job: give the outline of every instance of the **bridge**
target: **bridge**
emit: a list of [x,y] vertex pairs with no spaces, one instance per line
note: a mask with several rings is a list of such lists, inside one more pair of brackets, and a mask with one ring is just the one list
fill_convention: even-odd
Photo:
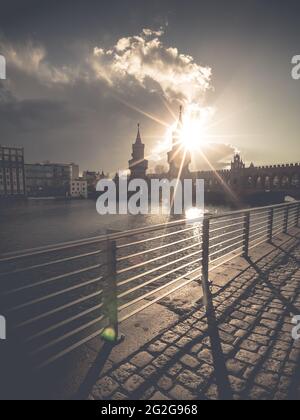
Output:
[[197,172],[196,177],[205,181],[205,189],[206,193],[215,193],[224,195],[228,195],[229,190],[241,198],[251,197],[256,197],[259,195],[263,195],[268,198],[267,192],[270,196],[277,197],[280,202],[287,194],[296,199],[300,197],[300,163],[293,164],[262,166],[256,166],[252,165],[247,168],[241,161],[235,160],[230,169],[217,171],[203,171]]

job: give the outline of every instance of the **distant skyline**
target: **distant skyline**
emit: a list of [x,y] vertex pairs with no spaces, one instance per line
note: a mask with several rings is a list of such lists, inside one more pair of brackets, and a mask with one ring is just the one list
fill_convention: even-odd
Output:
[[19,145],[25,148],[25,158],[28,163],[46,161],[79,163],[81,170],[103,170],[110,173],[127,168],[139,122],[151,170],[158,164],[165,164],[168,146],[166,134],[177,119],[180,103],[188,110],[193,106],[204,109],[205,123],[198,142],[202,153],[193,152],[193,169],[208,169],[203,154],[217,170],[228,165],[235,151],[240,151],[247,164],[253,162],[258,165],[292,163],[300,160],[300,82],[291,77],[292,57],[300,53],[299,1],[293,0],[283,1],[255,0],[236,1],[169,0],[145,2],[130,0],[115,1],[77,0],[28,1],[2,0],[1,5],[0,28],[0,53],[7,59],[7,80],[0,82],[0,144]]

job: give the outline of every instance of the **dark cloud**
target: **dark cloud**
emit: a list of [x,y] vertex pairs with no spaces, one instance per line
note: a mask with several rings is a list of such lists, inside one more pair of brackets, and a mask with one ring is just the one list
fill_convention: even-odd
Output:
[[[214,133],[219,140],[223,133],[228,138],[234,138],[234,146],[224,144],[205,147],[207,158],[217,167],[226,166],[235,147],[247,152],[246,159],[258,163],[272,163],[295,160],[295,156],[299,156],[299,85],[290,79],[290,61],[292,56],[299,53],[299,1],[289,0],[285,2],[273,0],[271,9],[269,0],[217,0],[205,1],[153,0],[147,3],[136,0],[117,0],[113,2],[94,0],[1,0],[0,51],[8,56],[8,80],[0,85],[0,113],[1,143],[25,145],[27,160],[78,161],[83,169],[103,169],[109,171],[126,168],[135,134],[137,121],[141,122],[148,155],[165,134],[166,127],[157,121],[173,124],[177,114],[177,104],[167,111],[162,97],[185,99],[197,91],[188,92],[189,83],[180,85],[174,76],[174,83],[166,83],[156,71],[159,67],[165,73],[175,70],[185,71],[190,64],[196,71],[205,66],[212,68],[215,93],[209,92],[205,104],[217,108],[216,119],[222,121]],[[160,31],[162,25],[166,32],[162,45],[149,45],[145,55],[140,41],[134,39],[145,27]],[[140,61],[136,72],[126,68],[125,77],[120,78],[115,65],[125,64],[138,57]],[[125,54],[127,50],[117,52],[117,45],[121,40],[139,54]],[[148,43],[155,38],[162,39],[160,34],[144,33]],[[198,156],[194,161],[200,169],[208,165]],[[102,57],[93,55],[95,47],[103,52]],[[102,70],[97,75],[91,61]],[[110,84],[103,76],[103,71],[107,73]],[[249,134],[253,136],[253,141],[244,138]],[[189,56],[192,60],[183,65]],[[283,151],[282,138],[286,144]],[[108,51],[113,52],[109,60]]]

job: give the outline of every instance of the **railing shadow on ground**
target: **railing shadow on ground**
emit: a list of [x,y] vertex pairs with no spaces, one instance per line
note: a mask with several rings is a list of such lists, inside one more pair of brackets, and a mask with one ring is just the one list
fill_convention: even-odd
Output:
[[[232,311],[237,302],[235,302],[230,309],[229,307],[218,321],[216,317],[213,299],[214,298],[209,289],[207,291],[207,299],[206,318],[208,326],[208,336],[210,337],[212,357],[214,364],[214,373],[219,394],[219,398],[222,400],[228,400],[233,399],[233,392],[230,384],[228,371],[226,365],[226,358],[223,352],[221,342],[218,324],[226,319],[226,315]],[[249,265],[249,266],[245,271],[252,267],[257,273],[257,278],[242,295],[239,300],[241,300],[262,280],[270,289],[274,296],[284,304],[286,311],[296,314],[300,313],[298,309],[276,289],[268,279],[269,274],[283,264],[283,260],[275,264],[265,272],[258,266],[259,261],[263,260],[263,258],[256,263],[250,256],[243,256]],[[274,249],[280,250],[285,256],[285,257],[295,259],[292,253],[297,246],[298,245],[293,246],[288,252],[284,249],[270,242]],[[295,381],[300,377],[300,369],[298,369],[299,375],[295,374]],[[299,236],[289,235],[293,239],[299,239]],[[226,285],[222,290],[226,290]],[[295,394],[294,396],[295,400],[297,398]],[[231,283],[235,280],[234,278]]]
[[[264,277],[267,276],[279,266],[281,266],[283,261],[282,256],[276,264],[269,265],[265,258],[275,251],[274,246],[267,254],[256,260],[255,264],[263,263],[263,266],[256,271],[257,275],[247,286],[245,290],[241,291],[240,296],[223,312],[221,316],[216,316],[215,308],[211,306],[213,301],[217,294],[225,292],[228,286],[224,286],[215,296],[209,295],[208,305],[210,307],[203,319],[207,323],[208,329],[200,338],[195,339],[181,350],[179,354],[172,358],[171,364],[162,369],[157,377],[152,378],[151,383],[158,382],[159,378],[166,373],[169,367],[177,363],[183,355],[189,352],[191,348],[206,338],[209,338],[213,364],[215,381],[218,388],[219,399],[224,400],[229,400],[233,398],[233,392],[230,383],[228,370],[226,366],[226,361],[229,357],[223,350],[219,327],[226,319],[236,308],[237,305],[251,294],[257,285],[262,283],[261,272]],[[95,365],[95,370],[91,373],[90,380],[87,381],[87,387],[84,393],[86,395],[90,386],[96,383],[100,376],[95,373],[102,371]],[[143,386],[133,397],[137,399],[141,398],[147,386]],[[243,272],[230,281],[229,286],[233,285],[244,272]],[[200,399],[205,399],[205,397],[200,389],[197,394]],[[258,324],[258,323],[255,323],[249,331],[249,336]],[[199,302],[199,306],[195,313],[203,308],[203,304]],[[239,349],[239,343],[236,343],[234,352]],[[296,246],[292,246],[289,251],[291,254]],[[184,321],[185,317],[179,320],[178,324]],[[251,268],[250,264],[245,270],[245,272]],[[286,243],[290,243],[289,239]]]
[[93,387],[97,381],[101,373],[102,372],[111,352],[115,346],[109,343],[105,342],[98,356],[91,367],[80,386],[78,391],[74,397],[75,400],[85,400],[88,398]]
[[[257,266],[250,257],[245,258],[249,264],[257,273],[263,281],[266,286],[270,289],[276,298],[280,300],[289,312],[295,315],[300,313],[300,309],[299,309],[293,305],[293,304],[290,300],[285,298],[279,290],[269,281],[268,274],[264,274],[262,270]],[[274,269],[278,268],[275,265]]]
[[229,375],[227,370],[224,356],[221,344],[221,341],[216,317],[213,302],[213,298],[211,293],[208,293],[208,300],[206,310],[206,317],[208,328],[208,336],[210,339],[212,355],[214,366],[215,376],[217,384],[219,395],[220,400],[233,400],[233,395],[229,381]]

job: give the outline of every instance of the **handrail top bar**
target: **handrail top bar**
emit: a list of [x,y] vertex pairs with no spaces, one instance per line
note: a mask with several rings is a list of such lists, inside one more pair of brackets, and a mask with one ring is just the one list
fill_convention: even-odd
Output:
[[[167,229],[188,224],[196,224],[202,221],[203,217],[192,219],[183,219],[163,224],[154,225],[147,227],[139,228],[116,233],[108,234],[81,240],[62,243],[55,245],[33,248],[22,251],[6,253],[0,255],[0,262],[8,262],[11,260],[24,258],[46,253],[75,248],[80,246],[89,245],[122,239],[140,234],[145,234],[157,231],[163,229]],[[262,207],[248,208],[235,211],[226,212],[217,215],[213,215],[209,213],[204,215],[204,218],[210,220],[216,220],[231,216],[259,211],[281,208],[286,208],[284,207],[300,204],[300,200],[291,202],[284,203]]]

